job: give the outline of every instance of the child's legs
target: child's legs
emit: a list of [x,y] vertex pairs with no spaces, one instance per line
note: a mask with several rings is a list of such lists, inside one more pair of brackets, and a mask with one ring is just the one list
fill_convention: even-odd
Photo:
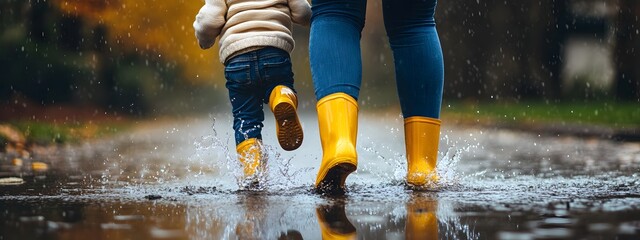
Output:
[[360,44],[361,31],[364,25],[366,6],[366,0],[312,0],[312,16],[310,38],[310,63],[316,98],[320,99],[330,94],[338,92],[343,92],[357,99],[360,89],[362,74],[362,66]]
[[293,85],[294,80],[293,78],[292,65],[289,53],[281,49],[273,47],[267,47],[256,51],[258,59],[260,79],[261,92],[264,103],[268,103],[271,92],[276,86],[281,85],[286,86],[295,92]]
[[442,52],[435,25],[434,14],[437,0],[383,0],[384,20],[387,33],[394,58],[396,73],[397,88],[404,117],[421,116],[433,118],[439,118],[442,96],[444,77],[444,70]]
[[225,70],[226,86],[229,91],[229,97],[231,102],[233,115],[234,119],[233,128],[235,132],[235,140],[237,145],[249,138],[255,138],[262,139],[261,130],[263,126],[264,116],[263,109],[263,96],[259,84],[257,72],[253,70],[256,63],[254,62],[255,56],[254,52],[243,54],[233,58],[226,63]]

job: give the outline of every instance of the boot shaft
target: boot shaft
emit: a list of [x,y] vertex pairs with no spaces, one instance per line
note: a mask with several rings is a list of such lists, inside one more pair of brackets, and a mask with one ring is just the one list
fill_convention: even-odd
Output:
[[322,150],[323,150],[322,161],[316,180],[316,188],[319,192],[323,192],[333,194],[339,194],[345,191],[345,181],[347,176],[357,168],[357,157],[356,146],[358,122],[358,108],[356,100],[344,93],[334,93],[319,100],[317,106],[318,119]]
[[358,119],[358,109],[357,102],[351,97],[343,93],[337,93],[325,97],[318,101],[317,108],[320,136],[324,155],[333,155],[333,153],[340,154],[347,154],[356,156],[355,147],[357,139]]
[[441,120],[425,117],[417,117],[412,117],[406,118],[404,122],[406,152],[408,165],[407,182],[410,184],[419,186],[425,184],[430,181],[434,182],[437,181],[436,169],[440,131]]
[[251,138],[245,140],[236,146],[236,150],[238,154],[238,158],[243,168],[243,172],[245,177],[251,177],[255,175],[260,169],[263,164],[262,144],[260,140],[256,138]]

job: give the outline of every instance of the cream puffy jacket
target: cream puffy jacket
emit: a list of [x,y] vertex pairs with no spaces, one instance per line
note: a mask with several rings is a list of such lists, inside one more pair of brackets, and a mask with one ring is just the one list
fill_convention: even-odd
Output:
[[292,22],[305,26],[310,24],[311,11],[309,3],[305,0],[205,0],[205,4],[200,10],[193,25],[200,47],[204,49],[210,48],[215,42],[216,37],[220,34],[220,53],[219,51],[220,61],[224,63],[229,57],[261,47],[272,46],[291,52],[294,47],[294,41],[292,35]]

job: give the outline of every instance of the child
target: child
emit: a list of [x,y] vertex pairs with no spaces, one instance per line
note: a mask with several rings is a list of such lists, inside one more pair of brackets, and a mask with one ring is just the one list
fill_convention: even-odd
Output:
[[208,49],[214,44],[216,36],[220,35],[219,46],[220,61],[225,65],[226,86],[229,92],[234,120],[233,127],[235,132],[236,148],[244,173],[245,179],[252,184],[257,183],[257,175],[263,166],[261,135],[264,120],[263,103],[268,103],[275,117],[278,141],[283,149],[289,151],[297,149],[302,143],[303,133],[297,114],[297,98],[293,86],[293,75],[291,67],[290,53],[294,47],[294,41],[292,37],[292,22],[305,26],[310,24],[311,11],[309,3],[304,0],[205,0],[205,4],[200,10],[193,25],[201,49]]

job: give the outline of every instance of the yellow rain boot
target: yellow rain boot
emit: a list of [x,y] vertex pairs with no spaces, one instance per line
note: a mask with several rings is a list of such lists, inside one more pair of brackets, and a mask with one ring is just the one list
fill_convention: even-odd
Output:
[[343,194],[346,177],[357,168],[356,138],[357,134],[358,108],[356,100],[350,96],[344,93],[334,93],[319,100],[317,104],[317,109],[320,135],[323,152],[322,162],[317,177],[315,185],[316,189],[319,193],[332,194]]
[[406,150],[408,164],[407,183],[411,186],[423,186],[428,183],[434,184],[439,180],[435,170],[437,159],[441,120],[432,118],[415,116],[404,119],[405,138]]
[[274,88],[270,94],[269,103],[270,108],[274,115],[276,122],[276,126],[277,136],[279,143],[283,149],[289,151],[297,149],[302,144],[303,136],[302,128],[296,112],[298,103],[296,94],[289,88],[283,85],[279,85]]
[[405,236],[407,240],[419,239],[422,240],[438,240],[438,223],[436,214],[437,206],[437,202],[424,199],[412,199],[407,204],[407,219],[405,229]]
[[245,179],[258,180],[256,179],[250,179],[255,177],[259,170],[260,171],[263,166],[262,151],[262,144],[260,140],[256,138],[249,138],[240,143],[236,148],[238,154],[238,158],[242,165]]
[[345,208],[344,204],[336,204],[338,205],[323,206],[319,206],[316,208],[316,212],[318,220],[320,226],[321,234],[323,240],[346,240],[357,239],[357,234],[356,229],[351,223],[348,219],[345,212]]

